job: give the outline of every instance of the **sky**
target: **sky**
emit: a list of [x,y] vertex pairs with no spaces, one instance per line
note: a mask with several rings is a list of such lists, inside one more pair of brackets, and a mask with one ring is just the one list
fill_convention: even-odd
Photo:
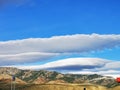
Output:
[[119,55],[120,47],[120,2],[119,0],[0,0],[0,67],[6,66],[11,67],[9,66],[16,67],[22,69],[30,69],[39,70],[41,69],[57,71],[62,73],[83,74],[98,74],[111,76],[115,77],[120,76],[120,57]]

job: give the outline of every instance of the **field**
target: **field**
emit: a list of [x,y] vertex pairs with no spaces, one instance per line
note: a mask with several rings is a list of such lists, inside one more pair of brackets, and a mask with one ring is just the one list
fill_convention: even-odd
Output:
[[21,90],[120,90],[120,86],[119,86],[112,88],[107,88],[102,86],[96,85],[91,85],[87,84],[89,85],[81,84],[44,84],[40,85],[32,85],[27,87],[27,86]]
[[[37,84],[39,85],[33,84],[29,84],[21,85],[23,84],[20,85],[16,84],[16,90],[120,90],[120,86],[119,86],[112,88],[107,88],[102,86],[89,84]],[[6,84],[2,83],[0,85],[0,90],[10,90],[10,84]]]

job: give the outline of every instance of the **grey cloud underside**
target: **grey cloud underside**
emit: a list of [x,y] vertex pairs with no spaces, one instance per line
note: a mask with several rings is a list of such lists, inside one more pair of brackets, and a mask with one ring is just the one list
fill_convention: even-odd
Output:
[[26,69],[30,68],[33,69],[39,69],[54,70],[62,70],[73,71],[71,70],[76,71],[87,69],[98,69],[104,67],[106,64],[111,62],[111,61],[103,59],[97,58],[67,58],[69,59],[65,59],[56,61],[49,62],[45,64],[41,65],[37,65],[28,67],[29,66],[24,66],[21,68]]
[[101,50],[107,48],[112,48],[118,46],[120,46],[120,35],[103,35],[95,34],[89,35],[79,34],[77,35],[60,36],[59,36],[48,38],[33,38],[20,40],[16,40],[4,42],[0,42],[0,54],[14,54],[18,53],[33,52],[39,52],[56,53],[70,53],[79,52],[77,53],[92,51],[97,50]]
[[95,65],[97,66],[93,65],[95,66],[87,65],[73,65],[69,66],[64,66],[51,68],[46,68],[46,70],[59,70],[57,71],[61,70],[72,71],[77,71],[85,69],[91,69],[100,68],[102,66],[99,66]]
[[[44,67],[46,68],[39,68],[39,65],[36,69],[38,68],[40,69],[53,70],[58,70],[59,71],[60,70],[73,71],[88,70],[93,71],[102,71],[115,70],[120,70],[120,66],[119,62],[120,64],[120,61],[116,62],[117,63],[118,63],[117,65],[113,62],[112,61],[110,62],[107,63],[107,62],[102,65],[97,64],[99,65],[88,65],[90,64],[84,65],[78,65],[76,64],[72,65],[68,65],[66,62],[66,66],[61,66],[54,67],[53,68],[51,64],[51,67],[46,67],[48,68]],[[94,62],[94,61],[93,60],[93,62]],[[54,63],[53,65],[54,66]],[[107,67],[106,68],[106,66],[107,66]],[[112,72],[111,71],[111,73],[112,73]],[[118,65],[119,64],[119,66]]]
[[38,53],[40,52],[36,53],[32,52],[33,53],[27,53],[17,54],[13,55],[15,54],[11,55],[0,55],[0,63],[1,67],[3,65],[10,65],[19,64],[23,64],[27,62],[28,63],[36,62],[41,60],[45,60],[49,58],[49,59],[53,57],[53,56],[57,56],[59,54],[54,53],[56,54],[52,53],[54,54],[50,53]]
[[49,59],[56,56],[66,54],[67,52],[67,54],[88,52],[92,51],[96,51],[113,48],[115,47],[119,47],[120,45],[120,35],[108,35],[90,34],[78,34],[74,35],[58,36],[56,36],[49,38],[33,38],[18,40],[4,41],[0,41],[0,58],[1,62],[0,65],[15,64],[29,63]]

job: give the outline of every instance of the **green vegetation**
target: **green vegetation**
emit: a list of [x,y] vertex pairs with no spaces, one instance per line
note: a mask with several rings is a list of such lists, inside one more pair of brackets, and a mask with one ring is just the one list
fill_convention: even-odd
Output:
[[73,77],[62,77],[64,78],[60,78],[60,79],[65,81],[69,83],[74,83],[72,82],[76,79]]
[[48,78],[48,79],[53,80],[55,80],[57,75],[59,75],[57,74],[59,73],[54,71]]

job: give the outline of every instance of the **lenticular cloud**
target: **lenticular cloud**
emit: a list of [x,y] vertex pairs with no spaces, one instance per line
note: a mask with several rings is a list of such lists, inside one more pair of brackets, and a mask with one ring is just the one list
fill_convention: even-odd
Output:
[[[110,49],[115,47],[119,47],[120,45],[120,35],[115,35],[113,34],[109,35],[91,34],[77,34],[75,35],[70,35],[60,36],[56,36],[48,38],[31,38],[19,40],[3,41],[0,42],[0,55],[1,65],[6,63],[7,62],[14,62],[12,63],[17,64],[17,62],[21,62],[23,61],[24,63],[35,62],[48,59],[57,55],[68,54],[88,52],[93,51],[97,51],[106,49]],[[38,55],[38,53],[41,55],[37,56],[37,60],[36,58],[36,55]],[[31,55],[31,59],[29,58]],[[44,56],[43,54],[44,52]]]

